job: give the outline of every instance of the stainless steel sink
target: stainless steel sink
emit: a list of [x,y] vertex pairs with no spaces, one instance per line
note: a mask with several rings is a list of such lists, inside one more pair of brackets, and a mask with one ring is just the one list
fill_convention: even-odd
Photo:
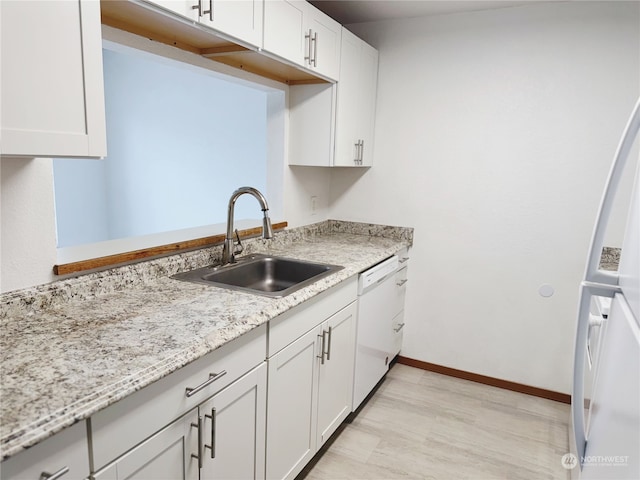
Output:
[[174,275],[172,278],[180,280],[198,283],[274,297],[283,297],[337,271],[345,268],[340,266],[310,262],[280,257],[256,254],[239,259],[237,263],[215,267],[206,267]]

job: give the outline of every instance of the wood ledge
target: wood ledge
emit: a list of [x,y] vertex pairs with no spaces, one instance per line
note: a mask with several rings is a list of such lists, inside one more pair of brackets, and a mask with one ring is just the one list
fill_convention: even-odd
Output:
[[[135,262],[155,257],[181,253],[191,250],[219,245],[223,244],[227,234],[216,235],[143,249],[69,263],[64,264],[54,265],[53,269],[54,275],[64,275],[81,272]],[[251,238],[260,235],[262,231],[262,227],[257,227],[238,231],[241,239]],[[288,226],[287,222],[273,223],[273,230],[276,231],[282,230]]]

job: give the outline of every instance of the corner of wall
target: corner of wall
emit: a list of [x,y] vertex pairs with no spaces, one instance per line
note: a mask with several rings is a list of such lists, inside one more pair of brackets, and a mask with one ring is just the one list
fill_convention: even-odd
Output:
[[3,157],[1,161],[0,180],[1,243],[0,256],[0,284],[2,292],[9,291],[49,282],[54,279],[52,268],[56,261],[56,237],[52,161],[48,158],[38,158],[28,159]]

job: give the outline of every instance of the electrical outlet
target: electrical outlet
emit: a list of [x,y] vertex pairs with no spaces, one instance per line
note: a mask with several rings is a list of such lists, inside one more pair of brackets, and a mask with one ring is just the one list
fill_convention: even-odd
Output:
[[317,196],[311,196],[311,214],[314,215],[317,213]]

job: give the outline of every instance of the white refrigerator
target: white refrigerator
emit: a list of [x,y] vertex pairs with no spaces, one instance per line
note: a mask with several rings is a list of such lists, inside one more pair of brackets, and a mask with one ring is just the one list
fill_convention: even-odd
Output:
[[[575,346],[570,439],[571,453],[563,457],[563,465],[570,470],[572,478],[640,480],[640,165],[638,165],[637,138],[640,127],[640,98],[624,132],[614,159],[600,207],[588,256],[584,279],[581,283]],[[618,272],[598,270],[608,220],[611,214],[614,199],[623,175],[635,175],[635,179]],[[594,304],[602,306],[603,310],[594,315]]]

